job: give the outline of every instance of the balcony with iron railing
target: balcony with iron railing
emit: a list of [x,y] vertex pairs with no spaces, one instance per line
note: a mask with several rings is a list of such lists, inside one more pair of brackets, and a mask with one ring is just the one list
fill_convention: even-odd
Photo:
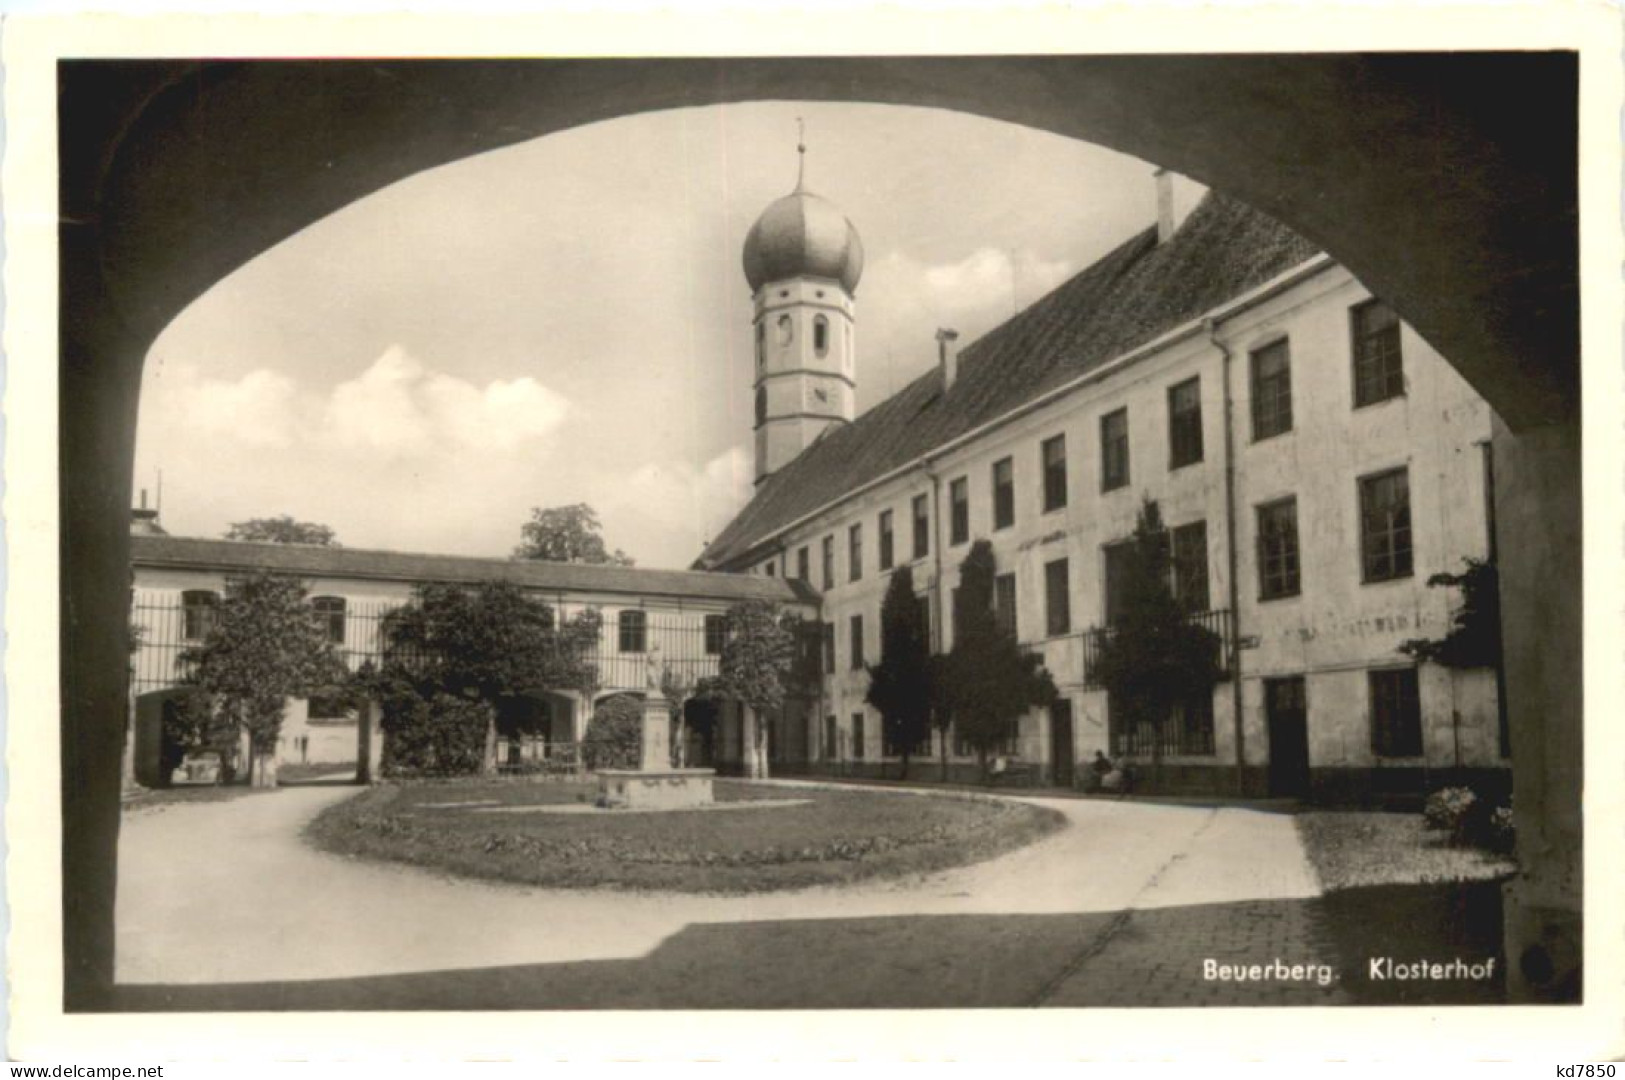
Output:
[[[1235,622],[1232,611],[1227,608],[1190,613],[1188,621],[1207,630],[1214,635],[1217,654],[1217,664],[1221,680],[1227,680],[1233,676],[1232,662],[1235,634]],[[1096,674],[1102,648],[1114,633],[1112,626],[1090,628],[1082,631],[1084,684],[1091,689],[1102,689]]]

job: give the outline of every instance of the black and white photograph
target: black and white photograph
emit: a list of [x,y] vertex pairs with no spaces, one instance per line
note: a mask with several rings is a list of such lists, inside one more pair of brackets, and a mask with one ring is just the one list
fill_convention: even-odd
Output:
[[[1568,1024],[1590,1058],[1623,1049],[1586,1026],[1618,996],[1619,904],[1595,902],[1586,854],[1617,796],[1586,786],[1596,666],[1617,667],[1617,416],[1581,447],[1582,405],[1618,406],[1618,312],[1582,327],[1582,250],[1617,288],[1618,134],[1603,126],[1604,187],[1582,230],[1586,72],[1573,32],[1485,46],[525,48],[485,56],[386,47],[62,50],[48,64],[53,304],[28,362],[54,400],[51,474],[8,449],[8,516],[57,560],[10,567],[13,682],[26,647],[45,715],[10,713],[14,852],[20,753],[52,779],[50,829],[22,840],[61,883],[21,906],[11,871],[13,941],[20,931],[57,971],[53,1032],[113,1015],[149,1017],[147,1048],[187,1056],[178,1021],[268,1014],[1028,1016]],[[50,596],[56,635],[17,609]]]

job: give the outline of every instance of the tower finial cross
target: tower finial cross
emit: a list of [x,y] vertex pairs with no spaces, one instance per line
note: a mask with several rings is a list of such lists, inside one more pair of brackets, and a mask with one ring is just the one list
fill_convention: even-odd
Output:
[[801,190],[804,184],[806,147],[805,142],[805,127],[803,118],[797,116],[798,132],[798,142],[797,146],[798,158],[798,171],[797,190]]

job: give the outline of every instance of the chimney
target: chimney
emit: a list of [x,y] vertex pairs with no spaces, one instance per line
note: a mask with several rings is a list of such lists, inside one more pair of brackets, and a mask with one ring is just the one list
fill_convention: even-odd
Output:
[[1206,186],[1159,166],[1154,172],[1157,204],[1157,238],[1160,245],[1172,238],[1207,192]]
[[936,338],[939,348],[939,367],[942,373],[943,392],[949,390],[956,380],[958,371],[958,351],[955,343],[959,336],[957,331],[947,328],[939,328],[936,332]]
[[162,528],[158,521],[158,510],[147,508],[147,491],[143,488],[141,492],[140,506],[132,510],[132,516],[130,530],[132,535],[167,535],[166,531]]

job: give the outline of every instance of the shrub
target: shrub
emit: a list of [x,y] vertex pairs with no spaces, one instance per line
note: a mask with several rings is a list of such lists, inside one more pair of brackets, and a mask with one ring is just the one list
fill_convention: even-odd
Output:
[[1486,846],[1497,853],[1508,854],[1514,850],[1515,830],[1511,806],[1496,807],[1489,816],[1486,842]]
[[1452,787],[1439,790],[1428,796],[1423,809],[1426,828],[1446,833],[1448,843],[1457,847],[1476,846],[1503,853],[1512,851],[1512,820],[1510,807],[1496,807],[1467,787]]
[[1426,798],[1423,809],[1425,825],[1429,829],[1454,835],[1458,832],[1470,809],[1477,800],[1476,795],[1467,787],[1447,787],[1434,792]]
[[383,773],[390,777],[429,777],[477,774],[482,768],[487,730],[495,715],[491,705],[478,699],[439,692],[427,697],[411,688],[399,687],[381,699],[384,738]]
[[605,699],[597,705],[589,723],[582,748],[584,763],[589,770],[635,768],[640,764],[642,732],[643,701],[631,695],[617,695]]

